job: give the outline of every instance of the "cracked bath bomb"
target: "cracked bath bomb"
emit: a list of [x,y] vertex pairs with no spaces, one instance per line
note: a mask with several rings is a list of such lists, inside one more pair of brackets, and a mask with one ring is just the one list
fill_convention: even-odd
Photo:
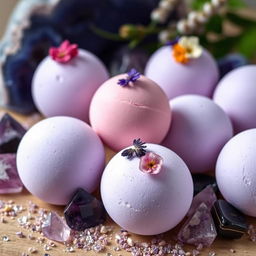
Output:
[[17,154],[17,167],[19,175],[24,185],[32,194],[49,203],[59,205],[64,205],[68,203],[76,190],[82,188],[90,193],[96,189],[99,183],[104,166],[105,155],[103,145],[99,138],[91,128],[83,121],[70,117],[53,117],[44,120],[33,126],[24,136],[19,146]]
[[[46,57],[40,64],[36,70],[33,78],[32,87],[32,94],[35,104],[41,113],[47,117],[58,116],[69,116],[78,118],[88,123],[89,121],[89,106],[94,93],[103,82],[108,79],[108,73],[103,63],[93,54],[85,50],[77,49],[78,53],[77,56],[69,56],[71,59],[64,60],[56,59],[54,55]],[[61,45],[59,55],[61,53]]]
[[108,213],[113,220],[124,229],[137,234],[144,235],[153,235],[165,232],[173,228],[181,221],[188,211],[192,201],[193,193],[193,184],[190,172],[183,160],[174,152],[162,146],[155,144],[146,144],[146,151],[156,154],[158,158],[161,157],[162,161],[161,168],[157,174],[151,173],[146,173],[140,170],[141,166],[141,161],[145,162],[149,159],[143,160],[143,155],[141,158],[135,157],[130,160],[122,156],[122,151],[115,155],[110,161],[104,170],[101,182],[101,195],[103,203]]
[[92,127],[105,143],[107,145],[114,150],[118,151],[125,147],[129,146],[131,141],[135,138],[140,138],[145,141],[155,143],[160,143],[164,138],[168,131],[171,121],[171,110],[166,96],[161,88],[156,83],[142,75],[135,82],[130,82],[126,85],[119,85],[120,80],[125,82],[125,79],[128,79],[126,74],[121,74],[106,81],[96,92],[92,100],[90,108],[90,121]]
[[231,204],[245,214],[251,216],[256,217],[256,175],[255,171],[256,161],[256,129],[252,129],[244,131],[238,134],[229,141],[224,147],[220,153],[217,161],[216,168],[216,178],[219,189],[225,199]]

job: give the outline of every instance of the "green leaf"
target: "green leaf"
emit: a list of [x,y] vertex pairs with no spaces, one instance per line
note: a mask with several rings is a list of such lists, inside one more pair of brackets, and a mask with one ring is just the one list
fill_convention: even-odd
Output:
[[197,10],[203,9],[202,8],[202,6],[206,3],[210,1],[208,0],[193,0],[191,5],[192,9]]
[[222,30],[222,26],[224,19],[223,17],[219,15],[216,15],[214,16],[210,19],[206,25],[206,31],[215,32],[213,33],[221,34],[223,29]]
[[243,16],[241,16],[233,12],[227,12],[226,17],[228,20],[234,24],[239,25],[237,26],[245,27],[245,28],[249,26],[256,26],[256,20],[251,19]]
[[237,46],[237,50],[248,58],[251,59],[255,57],[256,57],[256,27],[244,31],[244,32],[241,37]]
[[246,3],[242,0],[228,0],[228,7],[234,9],[243,8],[247,6]]

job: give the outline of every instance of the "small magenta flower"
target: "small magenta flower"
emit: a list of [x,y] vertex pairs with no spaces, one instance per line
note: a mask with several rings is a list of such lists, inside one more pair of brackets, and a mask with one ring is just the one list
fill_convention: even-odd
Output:
[[136,69],[132,69],[127,73],[127,77],[124,79],[119,79],[118,84],[123,87],[127,86],[128,85],[130,84],[128,83],[133,83],[137,81],[140,77],[141,75]]
[[140,163],[139,168],[142,172],[150,174],[158,174],[161,170],[163,164],[163,160],[162,157],[152,152],[147,152],[145,155],[140,158]]
[[61,63],[66,63],[78,55],[78,45],[76,44],[69,44],[71,43],[67,40],[66,40],[58,47],[51,47],[49,51],[49,54],[52,58],[54,60]]

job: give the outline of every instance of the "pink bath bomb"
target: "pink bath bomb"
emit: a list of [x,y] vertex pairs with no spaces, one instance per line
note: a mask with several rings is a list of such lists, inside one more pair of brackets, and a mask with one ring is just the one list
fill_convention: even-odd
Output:
[[173,115],[173,119],[171,127],[163,143],[163,145],[169,148],[178,154],[185,162],[193,173],[200,173],[213,170],[219,153],[224,145],[233,135],[233,131],[231,122],[226,114],[219,106],[209,99],[205,97],[196,95],[185,95],[176,98],[170,101]]
[[108,213],[113,220],[124,229],[137,234],[146,235],[153,235],[165,232],[176,226],[183,218],[186,214],[191,204],[193,193],[193,184],[191,175],[186,165],[180,157],[170,150],[162,146],[154,144],[146,144],[148,150],[162,157],[163,163],[161,171],[155,175],[142,172],[139,168],[140,162],[140,158],[133,158],[131,161],[121,155],[121,151],[112,158],[104,170],[101,182],[101,194],[104,205]]
[[244,213],[251,216],[256,217],[256,202],[255,198],[256,194],[256,174],[255,170],[256,164],[256,129],[251,129],[240,133],[234,137],[225,145],[220,154],[217,161],[216,168],[216,176],[218,187],[224,198],[230,203]]
[[64,205],[68,203],[77,188],[82,188],[89,192],[94,191],[99,183],[104,166],[105,155],[103,146],[99,138],[91,128],[87,124],[80,120],[69,117],[53,117],[44,120],[33,126],[24,136],[19,146],[17,154],[17,166],[20,177],[26,188],[34,195],[51,204]]
[[247,66],[241,67],[234,70],[227,74],[219,83],[214,93],[214,97],[213,98],[216,103],[221,106],[228,115],[233,123],[234,129],[236,133],[240,132],[247,129],[256,128],[256,69],[256,65],[249,65]]
[[145,75],[157,83],[165,92],[169,99],[182,95],[187,94],[197,94],[209,97],[211,96],[219,78],[219,75],[216,63],[210,53],[204,50],[202,54],[198,59],[192,59],[186,64],[177,63],[173,56],[172,47],[168,46],[163,46],[154,53],[150,58],[147,64],[145,71]]
[[107,145],[114,150],[118,151],[121,149],[130,145],[131,141],[136,138],[140,138],[145,141],[155,143],[160,143],[168,132],[171,120],[171,112],[167,97],[159,86],[154,82],[146,77],[142,76],[134,83],[127,86],[120,86],[118,83],[119,79],[125,79],[127,75],[123,74],[114,77],[105,82],[96,92],[92,100],[90,110],[90,121],[93,128],[96,132]]
[[69,116],[81,119],[87,123],[89,120],[89,106],[93,95],[99,86],[108,79],[108,74],[106,69],[101,61],[96,56],[89,52],[81,49],[79,50],[78,56],[66,63],[60,63],[54,60],[49,56],[44,59],[38,67],[34,75],[32,85],[32,93],[33,99],[39,111],[47,117],[58,116]]

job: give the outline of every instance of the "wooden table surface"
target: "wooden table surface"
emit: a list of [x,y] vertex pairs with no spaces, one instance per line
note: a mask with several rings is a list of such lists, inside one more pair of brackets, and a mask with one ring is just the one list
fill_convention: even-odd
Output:
[[[47,253],[51,256],[55,256],[68,255],[69,253],[64,252],[65,246],[57,242],[57,246],[46,252],[43,248],[43,245],[37,243],[35,240],[31,240],[27,238],[28,233],[32,233],[18,226],[17,219],[19,216],[17,218],[13,219],[6,217],[7,223],[0,223],[0,256],[21,256],[23,252],[29,254],[28,249],[32,247],[36,248],[37,252],[31,255],[43,255]],[[256,243],[249,240],[248,236],[244,235],[240,240],[223,240],[217,239],[211,248],[208,248],[201,251],[200,255],[209,255],[209,253],[214,251],[217,255],[256,256]],[[32,196],[28,191],[24,190],[22,193],[18,194],[0,195],[0,199],[5,201],[12,200],[17,204],[27,206],[28,201],[32,201],[44,209],[57,211],[61,216],[63,211],[63,207],[58,207],[47,204]],[[112,255],[121,255],[125,256],[131,255],[130,253],[123,251],[116,252],[112,250],[115,245],[114,239],[107,250],[99,254]],[[150,241],[151,237],[131,235],[134,241]],[[77,250],[70,255],[82,255],[86,254],[91,255],[96,255],[96,252],[85,252],[81,250]],[[175,235],[176,230],[165,233],[164,238],[168,243],[171,237]],[[13,113],[12,114],[15,118],[22,122],[27,122],[27,118]],[[109,219],[107,224],[114,226],[114,234],[121,229]],[[106,150],[107,162],[115,154],[110,150]],[[21,231],[27,236],[24,238],[18,238],[15,232]],[[2,236],[8,236],[11,241],[5,242],[2,240]],[[249,219],[249,222],[256,225],[256,219]],[[232,248],[235,252],[231,252]],[[34,235],[38,237],[38,234]],[[187,249],[193,249],[191,247]]]

